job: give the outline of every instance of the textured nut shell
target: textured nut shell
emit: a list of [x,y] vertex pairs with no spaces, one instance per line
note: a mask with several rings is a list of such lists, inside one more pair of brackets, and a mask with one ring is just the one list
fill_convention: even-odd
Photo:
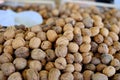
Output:
[[40,46],[41,42],[41,40],[39,38],[35,37],[31,38],[31,39],[29,43],[29,47],[33,49],[38,48]]
[[15,50],[16,49],[20,47],[24,47],[25,45],[25,40],[23,38],[19,37],[15,38],[12,42],[12,46]]
[[55,49],[55,53],[57,57],[65,57],[66,56],[68,51],[66,46],[57,46]]
[[5,63],[1,65],[1,69],[6,76],[8,76],[14,72],[15,72],[15,68],[13,64],[11,63]]
[[48,30],[46,34],[47,34],[47,37],[50,42],[54,42],[57,38],[58,37],[56,32],[53,30]]
[[16,73],[12,73],[8,78],[8,80],[22,80],[22,77],[20,73],[18,72],[14,72]]
[[35,71],[32,69],[26,69],[28,70],[24,70],[23,74],[23,78],[26,80],[39,80],[39,74]]
[[48,80],[59,80],[59,78],[61,74],[59,69],[53,68],[49,71],[48,76]]
[[40,60],[44,59],[46,56],[46,54],[43,50],[39,49],[34,49],[33,51],[32,49],[31,56],[32,59]]
[[66,64],[66,59],[62,57],[60,57],[56,59],[55,62],[55,67],[61,70],[64,69],[65,69],[67,62]]
[[36,71],[40,71],[42,67],[42,65],[40,61],[35,60],[31,60],[28,64],[29,68],[32,69]]
[[23,58],[17,58],[13,61],[13,65],[14,64],[16,69],[20,70],[24,69],[27,65],[27,60]]
[[94,74],[92,76],[92,80],[108,80],[108,77],[106,75],[99,73]]
[[74,78],[72,74],[73,73],[65,72],[67,73],[63,73],[60,78],[60,80],[74,80]]
[[48,71],[43,70],[39,72],[40,80],[48,80]]
[[56,45],[60,46],[61,45],[65,45],[66,47],[69,43],[68,39],[67,38],[62,36],[63,37],[59,37],[56,41]]
[[21,48],[17,48],[14,53],[16,57],[23,58],[27,58],[29,55],[29,49],[26,47],[19,47]]
[[103,69],[103,73],[109,77],[113,76],[114,75],[116,71],[114,67],[110,66],[107,67]]

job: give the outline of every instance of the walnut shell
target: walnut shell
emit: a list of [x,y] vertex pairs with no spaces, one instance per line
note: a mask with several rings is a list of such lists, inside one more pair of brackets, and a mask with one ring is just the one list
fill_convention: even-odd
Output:
[[43,50],[39,49],[33,49],[31,53],[31,57],[32,59],[41,60],[45,58],[46,56],[46,54]]
[[15,38],[12,42],[12,46],[15,50],[16,49],[20,47],[24,47],[25,45],[25,41],[22,37],[19,37]]
[[22,80],[22,77],[20,73],[18,72],[14,72],[16,73],[12,73],[8,78],[8,80]]
[[48,80],[59,80],[59,78],[61,74],[60,70],[55,68],[53,68],[49,71],[48,76]]
[[66,56],[68,51],[66,46],[57,46],[55,49],[55,53],[57,57],[65,57]]
[[66,60],[65,58],[61,57],[60,57],[56,59],[55,62],[55,67],[61,70],[64,69],[65,69],[66,65],[67,65]]
[[38,48],[39,48],[40,44],[41,44],[41,40],[39,39],[40,38],[35,37],[31,38],[31,39],[29,43],[29,47],[33,49]]
[[15,72],[15,68],[13,64],[11,63],[5,63],[1,65],[1,70],[3,71],[4,75],[8,76]]
[[27,69],[23,71],[23,78],[26,80],[39,80],[39,76],[38,72],[37,72],[32,69]]
[[27,65],[27,60],[23,58],[17,58],[13,61],[13,65],[14,64],[16,69],[19,70],[20,70],[24,69]]

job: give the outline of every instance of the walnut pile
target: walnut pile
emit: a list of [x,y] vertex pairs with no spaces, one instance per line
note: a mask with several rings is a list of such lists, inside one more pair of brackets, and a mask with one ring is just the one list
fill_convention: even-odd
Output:
[[12,9],[17,12],[19,12],[27,10],[32,10],[36,11],[41,14],[44,20],[43,24],[42,25],[38,25],[28,28],[23,25],[15,26],[4,28],[5,27],[0,27],[0,80],[120,80],[120,41],[120,11],[119,11],[115,9],[104,8],[92,7],[80,7],[80,5],[71,3],[67,3],[64,5],[59,9],[58,8],[52,9],[43,5],[40,6],[34,5],[29,6],[27,5],[23,7],[16,7],[16,8],[9,6],[4,6],[0,7],[0,9]]

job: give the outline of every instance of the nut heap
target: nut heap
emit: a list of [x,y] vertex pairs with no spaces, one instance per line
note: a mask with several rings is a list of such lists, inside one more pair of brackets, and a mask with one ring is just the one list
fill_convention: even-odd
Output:
[[0,80],[120,80],[120,44],[119,40],[120,30],[120,11],[113,9],[104,8],[90,7],[84,8],[79,6],[79,5],[71,3],[67,3],[59,10],[56,8],[52,10],[49,8],[45,6],[38,7],[37,5],[31,6],[19,7],[15,8],[8,6],[4,6],[0,8],[3,9],[12,9],[18,12],[26,10],[32,10],[36,11],[42,15],[44,19],[44,23],[41,25],[34,26],[30,28],[27,28],[22,25],[18,26],[10,27],[5,28],[3,27],[0,28]]

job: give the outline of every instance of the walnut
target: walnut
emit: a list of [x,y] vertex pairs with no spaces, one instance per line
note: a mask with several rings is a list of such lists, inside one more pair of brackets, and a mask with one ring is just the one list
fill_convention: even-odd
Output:
[[110,63],[111,67],[112,66],[117,70],[119,70],[120,68],[120,63],[118,59],[113,59]]
[[17,70],[23,70],[27,65],[27,60],[23,58],[16,58],[13,62],[14,65]]
[[116,53],[116,49],[112,46],[109,46],[109,54],[113,54],[112,55]]
[[64,33],[66,31],[73,31],[73,27],[72,24],[68,23],[64,25],[63,29]]
[[67,23],[71,23],[73,26],[76,22],[73,18],[69,17],[67,18],[65,18],[65,22]]
[[62,57],[60,57],[56,59],[55,62],[55,67],[61,70],[66,68],[67,62],[66,64],[66,59]]
[[32,59],[41,60],[45,58],[46,56],[46,54],[43,50],[39,49],[33,49],[31,53],[31,57]]
[[74,75],[73,77],[72,73],[68,72],[64,73],[63,73],[60,78],[60,80],[74,80]]
[[87,17],[83,19],[83,22],[86,28],[94,27],[93,26],[93,22],[92,18],[88,17]]
[[109,30],[106,28],[104,27],[100,29],[100,34],[101,34],[105,37],[107,37],[109,33]]
[[54,9],[53,8],[52,13],[54,16],[58,16],[59,14],[59,10],[58,9]]
[[38,32],[42,31],[42,28],[39,26],[35,26],[31,27],[31,32],[37,33]]
[[69,52],[75,53],[73,52],[78,52],[79,47],[77,43],[71,42],[70,42],[68,46],[68,48]]
[[59,37],[56,41],[56,45],[58,45],[56,46],[63,45],[67,46],[69,43],[68,39],[66,37],[62,36],[63,37]]
[[83,74],[82,74],[79,72],[75,71],[73,74],[74,78],[74,80],[83,80]]
[[81,34],[81,29],[78,27],[74,27],[73,33],[75,34],[73,35],[80,34],[81,36],[82,32]]
[[102,80],[100,79],[104,80],[108,80],[108,77],[105,75],[101,73],[96,73],[92,75],[92,80]]
[[96,68],[94,64],[86,64],[85,67],[86,71],[87,70],[95,71]]
[[114,57],[110,54],[103,54],[102,53],[101,58],[102,63],[107,64],[109,64],[113,58]]
[[54,60],[56,56],[54,51],[55,50],[49,49],[45,51],[46,53],[47,62],[48,61],[53,61]]
[[[57,38],[58,37],[57,33],[53,30],[48,30],[46,34],[47,34],[47,37],[50,42],[54,42]],[[51,34],[52,34],[52,35],[51,36]]]
[[98,64],[96,67],[96,69],[99,73],[101,71],[106,67],[108,66],[104,64],[99,63],[101,64]]
[[39,72],[40,80],[48,80],[48,71],[45,70],[42,70]]
[[60,18],[56,20],[56,26],[61,26],[62,28],[65,24],[65,23],[64,19]]
[[74,66],[74,70],[80,72],[81,72],[82,68],[82,65],[79,63],[75,63],[73,64]]
[[54,66],[53,62],[48,62],[47,64],[46,62],[45,68],[48,72],[50,70],[55,67]]
[[93,76],[94,72],[90,70],[85,70],[83,73],[84,80],[91,80],[92,78],[92,74]]
[[77,21],[80,21],[84,18],[81,16],[82,15],[78,13],[80,12],[75,12],[77,13],[72,13],[70,16]]
[[21,48],[17,48],[14,53],[16,57],[18,57],[27,58],[29,55],[29,49],[26,47],[19,47]]
[[101,53],[108,53],[109,50],[108,47],[105,43],[101,43],[98,47],[98,52]]
[[93,57],[91,61],[92,64],[97,65],[101,63],[99,58],[95,57]]
[[116,72],[115,68],[111,66],[109,66],[103,69],[103,73],[109,77],[113,76]]
[[79,45],[81,45],[83,41],[83,39],[81,35],[79,34],[75,34],[74,37],[74,41]]
[[43,41],[41,44],[42,51],[43,50],[51,49],[52,47],[52,43],[49,41]]
[[70,41],[74,40],[73,39],[73,35],[74,36],[72,31],[68,30],[64,32],[63,35],[64,36]]
[[118,73],[114,75],[112,79],[113,80],[119,80],[120,78],[120,74]]
[[99,34],[94,37],[94,41],[97,43],[102,43],[104,41],[104,37],[100,34]]
[[20,37],[24,38],[25,37],[24,33],[17,33],[15,36],[15,38]]
[[91,30],[86,28],[82,28],[81,31],[82,35],[85,36],[91,36],[92,35]]
[[81,22],[76,22],[75,27],[84,28],[85,28],[85,25]]
[[12,55],[13,54],[13,50],[12,46],[5,46],[3,50],[5,52],[3,53],[8,53]]
[[23,71],[23,75],[22,73],[24,79],[27,80],[39,80],[39,76],[38,72],[34,71],[34,69],[27,69]]
[[114,41],[113,46],[116,50],[117,51],[119,51],[120,49],[120,42],[115,42]]
[[83,43],[90,43],[91,41],[91,40],[90,36],[83,36]]
[[12,43],[13,39],[8,39],[10,40],[5,41],[3,45],[4,46],[12,46]]
[[105,43],[109,46],[110,46],[114,43],[113,42],[112,38],[108,36],[109,37],[105,37],[104,42]]
[[41,41],[47,40],[47,37],[45,32],[40,31],[40,32],[37,33],[37,37],[40,38]]
[[0,71],[0,80],[7,80],[5,75],[4,75],[3,71]]
[[13,60],[13,58],[10,54],[6,53],[2,53],[4,54],[0,55],[0,63],[5,63],[14,61]]
[[12,46],[15,50],[16,49],[20,47],[24,47],[25,45],[25,41],[22,37],[19,37],[15,38],[12,42]]
[[55,49],[55,53],[57,57],[65,57],[66,56],[68,51],[66,46],[57,46]]
[[48,80],[59,80],[59,78],[61,74],[60,70],[55,68],[53,68],[49,71],[48,76]]
[[109,35],[107,35],[111,37],[113,41],[118,41],[119,39],[118,35],[114,32],[109,32]]
[[32,69],[36,71],[40,71],[42,67],[41,62],[37,60],[31,60],[28,62],[28,66],[31,70]]
[[111,25],[110,29],[111,31],[116,33],[117,35],[120,31],[120,29],[116,24],[112,24],[114,25]]
[[8,80],[22,80],[22,77],[20,73],[18,72],[14,72],[16,73],[12,73],[8,78]]
[[56,26],[52,27],[52,29],[53,30],[58,34],[62,33],[62,28],[59,26]]
[[83,64],[87,64],[90,63],[91,59],[92,61],[92,57],[90,53],[90,52],[86,53],[83,53],[82,55],[83,59],[82,63],[83,61]]
[[73,72],[74,70],[74,65],[72,64],[67,64],[67,65],[64,71],[67,72]]
[[83,59],[82,55],[81,54],[77,52],[77,53],[72,54],[74,55],[74,61],[77,63],[81,63]]
[[91,45],[88,43],[84,43],[82,44],[81,44],[79,49],[81,53],[82,52],[89,52],[91,48]]
[[29,43],[29,47],[33,49],[38,48],[39,48],[40,44],[41,44],[41,40],[39,39],[40,38],[35,37],[31,38],[31,39]]
[[66,56],[66,59],[67,63],[72,64],[74,61],[74,55],[68,53]]
[[98,48],[98,44],[97,43],[92,41],[91,44],[91,50],[92,52],[96,52]]
[[4,75],[8,76],[15,72],[15,68],[13,64],[11,63],[3,63],[1,66],[1,70],[3,71]]
[[25,37],[26,40],[30,40],[31,38],[35,37],[36,34],[33,32],[28,32]]
[[91,27],[90,29],[92,37],[93,36],[94,36],[98,35],[100,31],[99,27]]
[[4,35],[3,35],[5,40],[13,39],[15,36],[15,30],[11,28],[7,29],[4,33]]

